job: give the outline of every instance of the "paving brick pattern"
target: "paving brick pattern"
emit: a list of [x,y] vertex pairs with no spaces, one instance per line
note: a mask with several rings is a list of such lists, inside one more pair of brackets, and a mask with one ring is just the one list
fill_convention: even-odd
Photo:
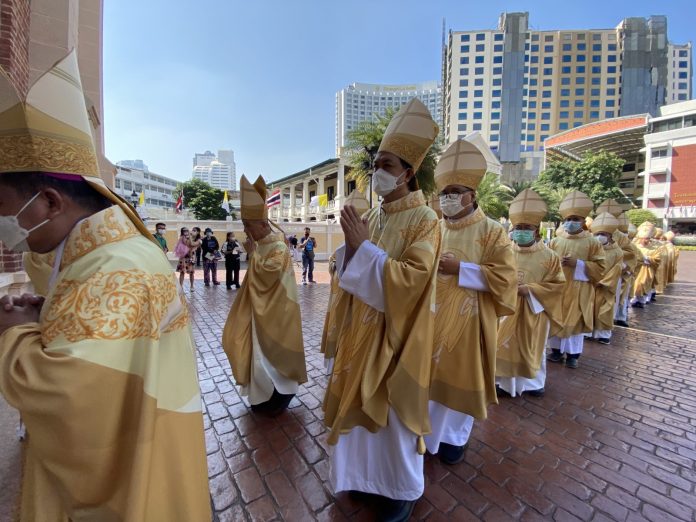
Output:
[[[499,405],[490,407],[488,420],[476,423],[464,463],[447,467],[433,457],[426,456],[426,490],[414,513],[413,520],[568,520],[692,521],[696,516],[696,314],[696,252],[683,254],[678,280],[657,303],[644,310],[631,310],[630,329],[617,329],[611,347],[588,342],[577,371],[550,364],[545,398],[502,399]],[[328,454],[321,405],[326,383],[323,360],[318,352],[328,296],[328,275],[320,265],[317,272],[318,285],[299,286],[309,378],[288,411],[273,420],[252,414],[231,380],[231,372],[219,339],[235,292],[219,288],[206,288],[198,281],[190,297],[194,320],[194,333],[199,350],[200,383],[205,405],[205,422],[211,492],[218,521],[375,520],[370,510],[343,494],[333,495],[328,484]]]

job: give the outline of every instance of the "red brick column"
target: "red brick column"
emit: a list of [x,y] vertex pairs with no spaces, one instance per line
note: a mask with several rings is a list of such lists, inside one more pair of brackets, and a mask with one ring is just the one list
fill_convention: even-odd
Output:
[[[29,70],[30,0],[0,0],[0,65],[8,74],[20,94],[24,95],[28,90]],[[15,272],[22,269],[21,256],[8,250],[0,242],[0,272]]]

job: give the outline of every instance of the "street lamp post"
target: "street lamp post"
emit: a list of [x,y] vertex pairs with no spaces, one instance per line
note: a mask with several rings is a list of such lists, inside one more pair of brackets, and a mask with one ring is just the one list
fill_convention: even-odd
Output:
[[133,190],[130,196],[130,201],[133,207],[137,209],[138,201],[139,199],[139,195]]
[[366,153],[368,158],[363,164],[363,169],[367,172],[370,181],[368,186],[369,196],[369,204],[372,209],[372,187],[371,183],[373,174],[374,160],[378,150],[378,146],[373,145],[369,147],[365,146],[364,149]]

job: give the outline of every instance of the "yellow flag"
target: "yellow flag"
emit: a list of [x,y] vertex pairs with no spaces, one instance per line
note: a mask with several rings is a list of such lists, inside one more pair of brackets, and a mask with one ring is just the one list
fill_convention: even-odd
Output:
[[328,195],[326,194],[321,194],[323,195],[319,195],[318,202],[319,207],[324,207],[328,206]]
[[139,200],[139,204],[141,207],[145,205],[145,195],[143,190],[140,194]]
[[225,190],[224,192],[223,201],[220,207],[229,213],[230,211],[228,195],[227,191]]

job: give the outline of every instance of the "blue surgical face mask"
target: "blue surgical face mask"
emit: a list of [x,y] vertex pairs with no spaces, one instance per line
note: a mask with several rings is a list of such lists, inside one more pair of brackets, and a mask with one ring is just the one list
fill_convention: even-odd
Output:
[[527,245],[533,242],[535,238],[534,231],[530,230],[516,230],[518,229],[512,231],[512,240],[519,245]]
[[582,228],[582,223],[577,221],[565,221],[563,224],[565,231],[572,234],[573,233],[580,231]]

